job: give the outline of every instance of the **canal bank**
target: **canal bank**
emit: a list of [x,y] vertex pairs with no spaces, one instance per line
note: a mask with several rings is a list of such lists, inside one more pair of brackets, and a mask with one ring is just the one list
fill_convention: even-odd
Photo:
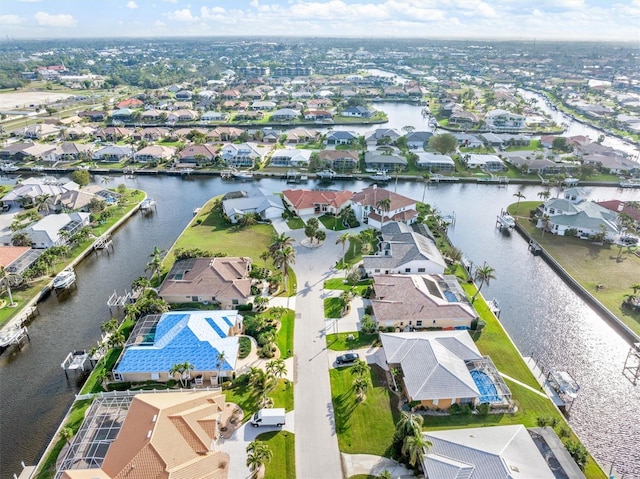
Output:
[[537,241],[533,239],[516,218],[515,229],[530,245],[537,255],[544,259],[555,272],[575,291],[586,301],[590,303],[599,313],[605,319],[631,344],[640,342],[640,337],[623,322],[612,312],[607,308],[585,288],[567,272],[565,268]]

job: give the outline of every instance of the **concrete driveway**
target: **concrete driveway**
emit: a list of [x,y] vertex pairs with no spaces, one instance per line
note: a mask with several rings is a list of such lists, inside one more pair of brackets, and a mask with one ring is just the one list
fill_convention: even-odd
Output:
[[[246,449],[250,442],[256,439],[256,437],[265,432],[278,431],[282,428],[274,427],[254,427],[247,422],[243,425],[228,439],[222,439],[218,445],[219,450],[228,453],[230,457],[229,475],[228,479],[246,479],[252,476],[246,464],[247,454]],[[286,423],[282,430],[288,431],[293,433],[294,429],[295,413],[292,411],[286,414]]]

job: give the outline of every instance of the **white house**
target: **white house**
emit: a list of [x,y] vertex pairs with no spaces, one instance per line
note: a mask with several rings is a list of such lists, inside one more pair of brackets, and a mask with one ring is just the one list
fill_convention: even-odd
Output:
[[249,197],[234,198],[223,200],[222,205],[224,213],[234,225],[245,213],[253,213],[257,214],[263,219],[272,219],[280,217],[285,209],[281,197],[277,195],[269,195],[259,190],[259,193]]
[[66,238],[70,237],[80,229],[89,224],[90,213],[74,212],[67,214],[65,213],[48,215],[43,218],[23,231],[32,240],[32,247],[38,249],[43,249],[55,246],[60,246],[66,244]]
[[309,163],[312,152],[311,150],[307,150],[290,148],[289,148],[275,150],[270,161],[270,165],[276,167],[307,167]]
[[488,112],[485,116],[485,124],[488,129],[493,132],[516,132],[522,130],[525,126],[526,117],[522,115],[517,114],[501,109],[495,109]]
[[443,274],[446,267],[445,261],[433,240],[425,235],[415,231],[409,226],[403,223],[393,222],[382,227],[382,239],[380,243],[379,250],[375,255],[363,255],[363,263],[365,271],[370,277],[378,274]]
[[574,230],[578,237],[586,238],[603,231],[608,239],[615,239],[619,232],[619,228],[616,213],[597,204],[597,203],[585,200],[585,192],[579,188],[568,188],[563,193],[563,197],[549,200],[542,205],[543,215],[539,218],[536,226],[547,230],[557,235],[565,235],[568,230]]
[[426,152],[422,151],[419,151],[415,153],[418,157],[416,164],[418,168],[432,172],[441,171],[455,171],[455,162],[449,155],[445,155]]
[[463,162],[467,168],[479,168],[486,171],[506,171],[507,167],[504,163],[498,156],[486,154],[467,154],[462,157]]
[[258,162],[262,160],[263,155],[259,150],[256,144],[252,143],[240,143],[242,144],[226,143],[221,150],[221,158],[230,166],[253,167]]

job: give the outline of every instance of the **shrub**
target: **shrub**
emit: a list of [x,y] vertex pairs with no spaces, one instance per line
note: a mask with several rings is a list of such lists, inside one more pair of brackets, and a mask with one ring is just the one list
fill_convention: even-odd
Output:
[[252,311],[253,309],[253,304],[251,303],[247,303],[249,304],[239,304],[236,309],[239,311]]
[[551,417],[547,416],[541,416],[537,418],[537,425],[540,427],[550,426],[552,420]]
[[366,307],[365,305],[364,312],[365,314],[372,315],[373,313],[373,307],[371,305],[367,305]]
[[577,237],[578,233],[578,230],[574,228],[569,228],[565,230],[564,235],[564,236],[571,237]]
[[580,442],[572,440],[565,441],[565,446],[567,450],[572,457],[576,462],[581,469],[584,469],[588,457],[588,453],[586,449]]
[[479,415],[484,416],[488,415],[490,410],[490,405],[487,403],[482,403],[478,405],[476,409]]

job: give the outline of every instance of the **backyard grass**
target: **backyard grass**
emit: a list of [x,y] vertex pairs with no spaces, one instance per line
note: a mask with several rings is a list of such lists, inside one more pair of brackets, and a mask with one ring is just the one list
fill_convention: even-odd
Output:
[[[608,244],[598,245],[586,240],[570,237],[559,236],[546,232],[542,237],[542,231],[536,227],[528,218],[529,204],[535,202],[521,202],[518,212],[518,221],[531,237],[536,241],[577,281],[593,296],[637,334],[640,334],[640,313],[634,313],[622,306],[625,295],[633,292],[630,287],[640,279],[640,258],[633,254],[633,248],[623,247]],[[515,205],[510,205],[509,211],[515,211]],[[596,285],[603,286],[596,290]]]
[[[260,395],[252,387],[248,385],[248,375],[244,374],[235,379],[228,388],[222,388],[227,402],[231,402],[236,404],[242,408],[244,415],[244,421],[248,420],[254,413],[258,411],[258,403],[260,399]],[[278,385],[266,395],[273,399],[273,407],[278,408],[283,408],[287,411],[293,410],[294,402],[292,383],[284,379],[278,379]]]
[[305,228],[305,222],[301,219],[302,218],[290,216],[286,221],[288,227],[293,230]]
[[271,461],[266,464],[264,479],[296,479],[295,456],[295,436],[292,432],[284,431],[273,431],[260,434],[256,439],[262,441],[268,445],[273,454]]
[[352,387],[354,377],[351,371],[352,367],[330,369],[330,377],[336,429],[338,435],[339,449],[343,452],[353,454],[372,454],[382,456],[389,456],[392,437],[395,429],[395,422],[401,417],[397,407],[398,398],[389,389],[386,384],[386,377],[384,371],[374,364],[371,368],[372,387],[367,391],[365,402],[357,402]]
[[368,279],[360,281],[357,285],[353,286],[349,284],[344,282],[344,278],[334,278],[327,280],[324,284],[324,289],[334,290],[351,291],[356,293],[361,297],[366,289],[367,290],[373,283],[373,279]]
[[[351,332],[347,332],[327,335],[326,340],[327,348],[336,351],[345,351],[359,349],[367,347],[371,347],[378,344],[378,333],[367,334],[360,331],[355,331]],[[352,335],[354,339],[346,339]]]
[[265,261],[260,258],[260,254],[268,249],[275,235],[273,227],[269,224],[258,224],[243,228],[228,224],[224,219],[220,210],[213,207],[219,198],[213,198],[207,202],[184,230],[163,262],[163,272],[168,271],[175,260],[175,252],[176,248],[191,249],[196,248],[218,252],[225,252],[229,256],[248,257],[252,259],[254,265],[261,267],[269,267]]
[[324,298],[324,312],[325,318],[338,319],[342,318],[342,302],[340,298]]

